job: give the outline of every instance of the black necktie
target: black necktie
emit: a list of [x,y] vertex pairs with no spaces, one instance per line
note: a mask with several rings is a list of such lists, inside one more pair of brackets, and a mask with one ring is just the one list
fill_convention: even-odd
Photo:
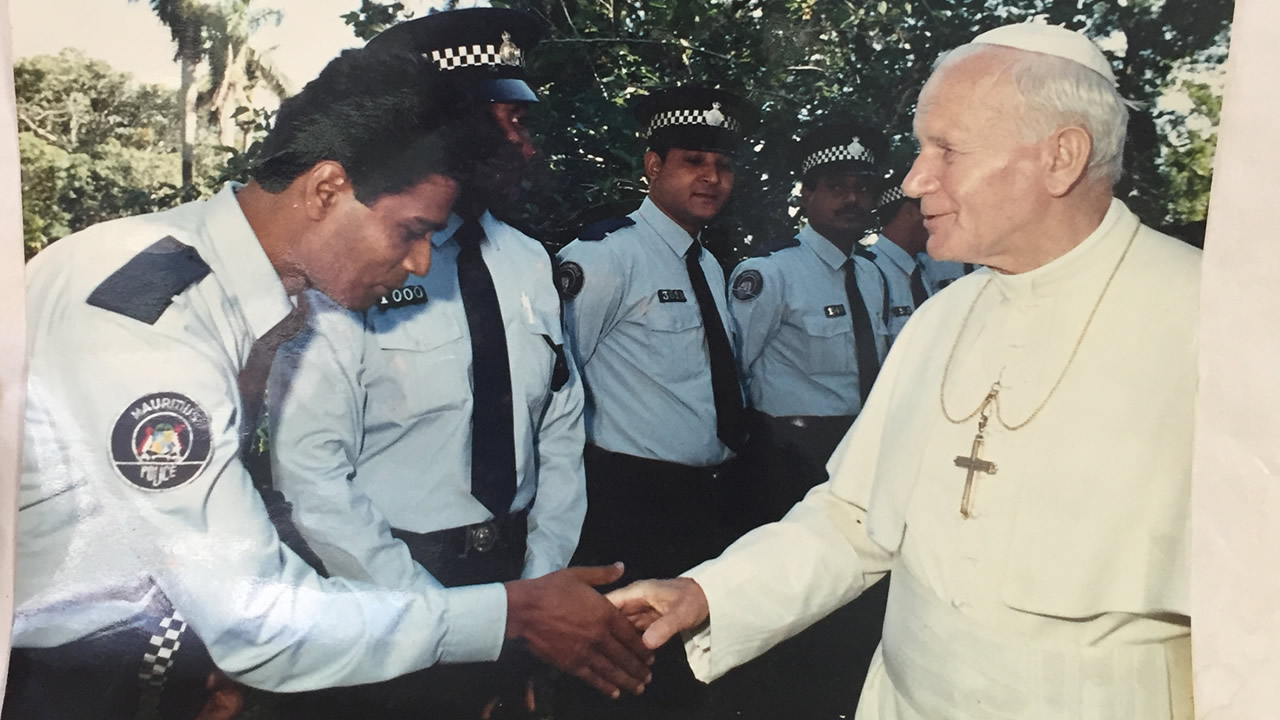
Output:
[[685,260],[694,294],[700,310],[709,353],[712,385],[717,421],[717,435],[725,445],[736,452],[740,452],[745,442],[745,413],[733,351],[709,286],[699,262],[703,247],[695,239],[686,253]]
[[471,492],[496,518],[508,514],[516,492],[516,472],[512,383],[504,325],[493,280],[481,254],[480,244],[486,237],[477,220],[469,219],[454,234],[460,248],[457,263],[459,286],[470,334],[473,372],[473,396],[471,472]]
[[928,297],[928,293],[923,282],[922,271],[922,266],[918,260],[916,261],[915,268],[910,276],[910,285],[915,307],[919,308]]
[[[279,348],[305,326],[311,315],[306,293],[299,295],[296,307],[272,328],[254,343],[238,378],[243,410],[241,445],[241,460],[262,500],[268,515],[283,543],[324,576],[328,577],[322,561],[312,550],[292,520],[292,505],[281,492],[275,489],[271,469],[271,452],[265,398],[271,368],[276,359]],[[312,392],[312,388],[293,388],[293,392]]]
[[858,287],[854,259],[850,258],[844,265],[846,291],[853,328],[858,369],[861,401],[865,403],[880,368],[877,347],[869,313]]
[[306,294],[299,294],[296,306],[274,326],[254,342],[237,378],[242,401],[241,438],[242,458],[251,453],[262,453],[266,448],[257,446],[258,432],[263,427],[265,396],[271,367],[274,363],[279,347],[297,334],[308,321],[310,309]]

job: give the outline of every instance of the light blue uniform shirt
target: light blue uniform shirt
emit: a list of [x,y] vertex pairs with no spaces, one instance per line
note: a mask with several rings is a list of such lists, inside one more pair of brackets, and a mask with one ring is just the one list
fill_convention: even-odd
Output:
[[[433,234],[432,265],[427,276],[410,276],[396,303],[391,297],[363,314],[345,310],[318,293],[313,294],[314,323],[279,349],[269,390],[274,484],[293,504],[295,524],[330,573],[402,588],[435,581],[389,531],[390,527],[421,533],[479,523],[493,516],[471,493],[472,347],[457,275],[458,244],[453,236],[463,221],[455,214],[444,231]],[[577,544],[586,505],[583,460],[582,386],[561,348],[559,356],[565,384],[553,391],[558,346],[563,346],[559,298],[553,280],[550,257],[539,243],[486,213],[479,219],[487,237],[479,246],[494,283],[505,326],[513,393],[517,489],[510,510],[530,509],[524,577],[537,577],[566,566]]]
[[[581,269],[581,290],[565,302],[565,327],[588,394],[586,417],[588,441],[606,450],[702,468],[728,460],[732,452],[718,439],[708,348],[700,312],[684,258],[694,239],[646,197],[640,208],[628,216],[635,224],[617,229],[598,241],[575,240],[560,251],[561,263],[574,263]],[[724,272],[715,259],[705,248],[699,261],[732,345],[734,341],[726,310]]]
[[910,278],[916,267],[916,262],[911,255],[885,236],[881,234],[876,241],[869,249],[875,256],[875,263],[888,283],[890,306],[887,322],[891,338],[895,340],[916,308],[911,288]]
[[[19,504],[14,646],[53,648],[137,616],[161,592],[204,642],[218,667],[236,680],[257,688],[288,692],[379,681],[436,663],[493,660],[501,649],[506,618],[506,591],[498,584],[417,593],[385,591],[368,584],[321,577],[281,542],[239,456],[243,407],[236,380],[254,343],[293,309],[290,300],[228,186],[213,198],[160,213],[101,224],[55,243],[27,265],[29,387]],[[197,251],[211,271],[181,290],[153,324],[87,303],[86,298],[110,275],[167,235]],[[169,442],[154,442],[156,430],[174,433]],[[142,281],[135,297],[154,295]]]
[[[752,407],[774,417],[799,415],[834,416],[856,415],[861,409],[859,378],[852,321],[842,267],[850,257],[806,224],[796,236],[798,243],[762,257],[747,259],[736,268],[731,279],[730,308],[740,345],[739,361]],[[869,311],[878,356],[883,361],[889,345],[889,333],[884,321],[885,284],[871,259],[855,256],[854,265],[860,293]],[[754,295],[744,287],[743,273],[750,271],[760,274]]]

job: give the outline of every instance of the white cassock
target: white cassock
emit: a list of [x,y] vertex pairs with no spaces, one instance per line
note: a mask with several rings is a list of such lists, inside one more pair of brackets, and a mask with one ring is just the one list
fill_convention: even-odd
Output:
[[[985,269],[963,278],[926,303],[911,320],[889,356],[865,409],[828,464],[832,480],[816,488],[780,522],[750,532],[719,557],[686,573],[703,587],[710,605],[710,624],[685,640],[691,665],[699,678],[708,682],[811,624],[893,570],[884,635],[862,692],[858,720],[995,718],[1160,720],[1191,717],[1189,618],[1190,473],[1196,381],[1199,251],[1143,226],[1115,199],[1098,229],[1072,251],[1034,272],[1004,276]],[[945,391],[947,412],[957,420],[976,410],[998,379],[1001,418],[1015,428],[1047,401],[1031,423],[1011,431],[992,417],[980,457],[996,464],[995,474],[976,474],[971,518],[959,512],[966,473],[954,460],[969,456],[979,420],[955,424],[943,417],[939,396],[952,343],[957,344]],[[1132,237],[1132,244],[1064,376],[1062,372],[1098,299]]]

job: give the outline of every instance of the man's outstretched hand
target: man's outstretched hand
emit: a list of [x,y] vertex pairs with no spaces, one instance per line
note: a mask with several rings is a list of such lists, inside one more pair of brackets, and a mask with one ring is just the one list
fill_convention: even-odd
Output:
[[643,643],[647,648],[657,649],[679,632],[695,628],[704,623],[709,617],[708,601],[702,589],[694,580],[687,578],[678,578],[669,580],[642,580],[609,593],[607,597],[643,634]]
[[651,678],[652,651],[643,644],[635,627],[593,587],[614,582],[622,576],[623,566],[619,563],[610,566],[567,568],[539,578],[506,583],[508,610],[506,633],[508,639],[522,639],[535,656],[581,679],[610,697],[618,697],[622,689],[639,695]]

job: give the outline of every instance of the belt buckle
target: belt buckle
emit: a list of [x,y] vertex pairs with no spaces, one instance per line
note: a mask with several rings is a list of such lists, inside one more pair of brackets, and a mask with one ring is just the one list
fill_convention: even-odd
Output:
[[492,519],[475,525],[469,526],[466,530],[466,555],[471,552],[486,553],[492,550],[497,544],[499,537],[499,531],[497,525]]

